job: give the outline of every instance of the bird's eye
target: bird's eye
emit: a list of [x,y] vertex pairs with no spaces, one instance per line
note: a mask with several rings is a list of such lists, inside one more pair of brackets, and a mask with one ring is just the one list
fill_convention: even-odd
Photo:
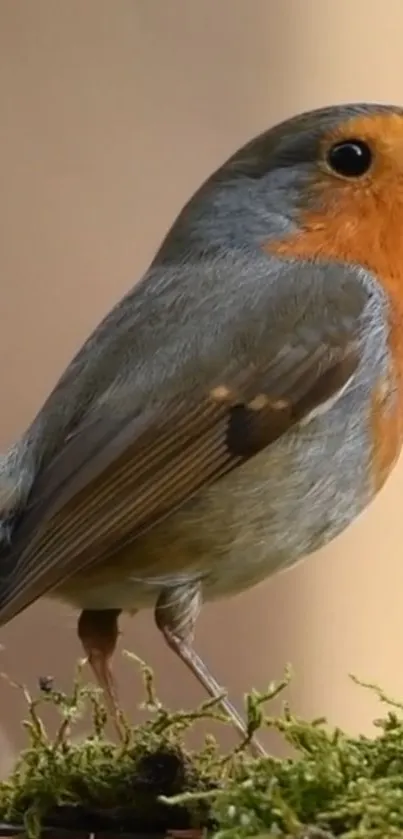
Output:
[[327,162],[329,167],[337,174],[345,178],[355,178],[360,177],[366,174],[370,168],[372,163],[372,152],[367,143],[361,140],[353,139],[349,139],[334,144],[329,150],[327,154]]

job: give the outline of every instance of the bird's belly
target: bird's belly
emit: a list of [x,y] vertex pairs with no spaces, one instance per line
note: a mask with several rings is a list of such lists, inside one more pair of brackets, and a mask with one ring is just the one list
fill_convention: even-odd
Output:
[[55,594],[81,608],[119,608],[130,611],[153,606],[161,589],[200,578],[206,600],[238,592],[255,584],[279,570],[289,567],[305,555],[327,543],[346,527],[370,501],[374,491],[370,472],[369,449],[361,412],[339,413],[333,409],[331,417],[324,415],[286,435],[270,448],[210,487],[205,489],[175,513],[132,543],[102,567],[98,566],[72,578]]

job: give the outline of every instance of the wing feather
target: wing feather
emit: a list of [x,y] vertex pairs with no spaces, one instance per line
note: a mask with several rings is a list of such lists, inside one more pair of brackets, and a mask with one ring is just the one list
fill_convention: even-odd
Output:
[[[52,500],[38,488],[38,501],[33,500],[18,531],[6,577],[1,581],[0,620],[4,623],[30,603],[84,568],[103,562],[177,509],[200,490],[223,476],[271,444],[295,424],[335,395],[353,375],[359,360],[354,336],[340,333],[338,344],[324,340],[318,346],[302,345],[294,335],[295,346],[289,341],[288,366],[275,357],[261,365],[251,364],[249,368],[210,383],[212,387],[196,389],[188,400],[165,402],[145,424],[141,416],[137,429],[135,419],[111,431],[110,417],[104,418],[109,434],[96,434],[96,445],[91,446],[91,423],[86,423],[70,437],[58,463],[59,484]],[[89,456],[90,478],[86,481],[80,480],[77,486],[69,468],[67,482],[63,476],[62,464],[82,463],[76,452],[99,453],[98,440],[112,439],[113,457],[101,455],[106,468],[92,469]],[[47,476],[45,472],[40,481],[46,489]],[[120,450],[115,439],[120,434]]]

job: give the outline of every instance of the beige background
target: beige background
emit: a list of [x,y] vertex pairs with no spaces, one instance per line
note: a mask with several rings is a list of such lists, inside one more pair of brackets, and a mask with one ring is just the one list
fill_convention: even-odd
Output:
[[[338,0],[150,0],[0,0],[0,171],[1,393],[0,446],[12,441],[31,418],[71,356],[103,314],[141,274],[182,203],[215,166],[252,135],[280,119],[304,109],[345,100],[403,101],[402,0]],[[369,728],[377,703],[349,683],[348,672],[383,682],[384,688],[403,696],[401,591],[403,587],[401,501],[403,474],[401,467],[367,515],[324,553],[234,601],[205,608],[198,627],[197,646],[237,702],[251,684],[261,688],[291,660],[296,673],[292,691],[293,706],[301,713],[312,715],[327,713],[330,719],[353,730]],[[41,602],[0,632],[0,668],[33,686],[39,674],[50,673],[67,688],[79,649],[75,634],[75,615]],[[161,697],[175,706],[194,702],[202,696],[196,684],[165,648],[148,614],[132,622],[125,620],[123,645],[135,650],[156,668]],[[0,742],[1,770],[24,739],[19,724],[24,709],[20,695],[0,682],[0,717],[4,742]],[[134,705],[139,684],[131,666],[118,655],[115,664],[127,708]]]

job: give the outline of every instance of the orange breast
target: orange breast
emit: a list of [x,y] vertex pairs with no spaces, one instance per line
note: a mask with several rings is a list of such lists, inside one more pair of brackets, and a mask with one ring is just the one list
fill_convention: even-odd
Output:
[[[340,179],[319,167],[309,189],[317,199],[313,203],[319,209],[301,211],[299,231],[278,241],[271,240],[264,246],[267,251],[283,257],[324,259],[362,265],[376,275],[387,294],[390,304],[388,328],[390,356],[389,381],[380,381],[374,390],[369,419],[373,439],[372,454],[373,474],[376,490],[383,485],[399,455],[403,439],[403,120],[392,114],[356,118],[329,135],[328,142],[356,136],[369,139],[379,150],[376,165],[370,179],[357,181]],[[384,396],[390,385],[398,390],[392,409]]]

